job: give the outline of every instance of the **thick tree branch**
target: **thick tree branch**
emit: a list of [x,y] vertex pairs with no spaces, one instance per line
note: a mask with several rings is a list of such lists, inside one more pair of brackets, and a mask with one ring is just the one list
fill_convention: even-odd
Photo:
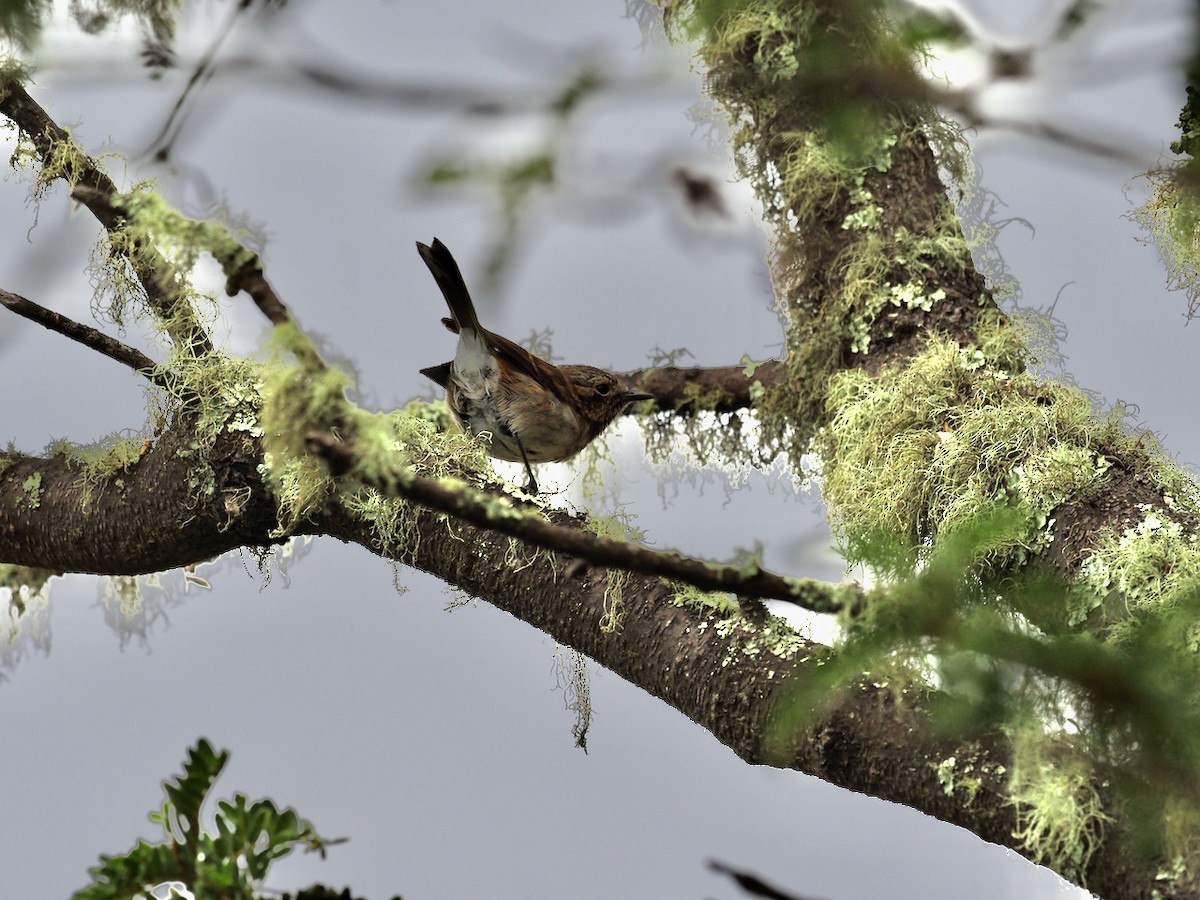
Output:
[[[679,602],[671,585],[656,576],[631,575],[623,586],[621,628],[606,634],[598,626],[610,608],[608,571],[577,567],[575,556],[554,551],[532,554],[524,567],[505,563],[512,550],[507,536],[463,522],[449,539],[440,512],[414,507],[415,524],[424,538],[398,549],[395,557],[508,611],[679,709],[750,763],[778,762],[766,748],[774,716],[793,684],[821,660],[821,648],[804,643],[773,617],[759,623],[703,606]],[[222,436],[209,457],[217,490],[199,502],[186,484],[197,462],[180,455],[189,437],[169,432],[122,476],[125,488],[104,490],[88,511],[81,511],[78,474],[61,460],[16,459],[0,477],[0,559],[58,570],[121,573],[159,571],[246,546],[267,546],[283,539],[272,534],[278,518],[272,498],[259,479],[259,455],[242,433]],[[936,696],[906,696],[900,704],[889,689],[865,685],[836,699],[787,765],[840,785],[910,806],[972,830],[989,841],[1016,848],[1014,809],[1006,804],[1004,766],[1011,760],[1004,739],[994,734],[961,741],[940,735],[928,717]],[[1152,883],[1153,868],[1133,865],[1110,836],[1094,856],[1088,871],[1091,887],[1114,896],[1144,897],[1139,887]],[[306,522],[300,533],[328,535],[378,551],[377,536],[369,523],[335,506]],[[952,758],[972,760],[980,783],[970,804],[940,781],[934,763]],[[23,485],[35,474],[41,475],[36,503]]]
[[260,480],[261,452],[256,442],[240,432],[222,432],[204,456],[197,455],[195,435],[183,424],[163,432],[136,462],[91,486],[88,504],[82,501],[89,488],[81,469],[66,458],[4,457],[0,466],[0,561],[61,571],[103,574],[132,574],[162,571],[209,559],[240,546],[255,547],[279,544],[287,538],[271,535],[279,520],[274,498]]
[[[798,741],[794,756],[782,761],[769,745],[778,734],[776,719],[795,685],[820,670],[824,649],[801,641],[775,618],[759,623],[679,602],[668,582],[634,573],[623,585],[621,627],[608,633],[598,627],[608,612],[609,573],[596,569],[579,570],[571,556],[554,552],[531,555],[523,567],[501,564],[511,549],[507,537],[464,523],[456,526],[456,540],[428,539],[445,530],[437,511],[417,510],[418,526],[425,539],[399,549],[396,560],[428,572],[524,620],[675,707],[751,764],[781,765],[869,795],[904,804],[970,830],[989,841],[1019,850],[1016,814],[1007,794],[1011,749],[1004,737],[992,731],[955,739],[936,726],[931,715],[941,703],[938,694],[906,692],[901,699],[890,688],[865,683],[829,698],[829,706]],[[1089,887],[1108,897],[1149,897],[1156,869],[1126,856],[1118,831],[1111,829],[1092,858],[1087,873]],[[361,523],[341,510],[332,510],[314,523],[321,532],[369,546]],[[965,760],[978,779],[969,786],[947,785],[939,776],[939,763],[951,765]]]
[[11,311],[90,348],[109,358],[126,365],[155,384],[165,387],[169,385],[169,378],[156,371],[156,362],[141,352],[89,326],[75,321],[16,294],[0,289],[0,303]]

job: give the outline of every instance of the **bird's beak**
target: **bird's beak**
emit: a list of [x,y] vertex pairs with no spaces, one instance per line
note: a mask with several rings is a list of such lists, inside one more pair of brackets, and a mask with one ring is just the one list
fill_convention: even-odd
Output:
[[635,391],[629,391],[624,395],[625,402],[630,403],[634,402],[654,399],[654,395],[645,392]]

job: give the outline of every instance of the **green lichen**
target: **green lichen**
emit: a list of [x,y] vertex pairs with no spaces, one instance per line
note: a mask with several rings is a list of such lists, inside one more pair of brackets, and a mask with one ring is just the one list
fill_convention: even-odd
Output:
[[10,592],[10,602],[15,601],[17,593],[23,590],[31,594],[42,592],[51,578],[61,574],[51,570],[14,564],[0,563],[0,591]]
[[[727,651],[720,664],[723,668],[743,659],[754,659],[766,664],[768,677],[781,675],[792,661],[811,647],[794,628],[784,620],[775,616],[748,618],[743,614],[742,606],[732,594],[718,591],[711,592],[668,579],[663,579],[672,591],[674,605],[698,612],[702,618],[695,627],[701,634],[713,632],[727,641]],[[776,659],[780,668],[772,668]]]
[[63,459],[68,466],[79,473],[77,484],[81,489],[81,506],[86,511],[94,500],[109,486],[121,487],[120,475],[127,472],[141,457],[149,445],[149,441],[141,435],[127,437],[120,434],[112,434],[90,444],[74,444],[64,440],[53,441],[46,449],[46,455]]
[[740,614],[703,620],[697,627],[701,632],[711,629],[726,642],[727,650],[720,663],[721,668],[750,661],[763,666],[768,679],[780,676],[789,671],[792,662],[810,650],[810,644],[783,619],[768,614],[764,621],[751,620]]
[[[962,270],[963,259],[970,259],[967,244],[958,229],[957,219],[946,220],[942,232],[929,236],[917,236],[901,226],[890,233],[878,230],[867,232],[842,254],[846,277],[840,313],[844,320],[849,352],[864,355],[869,351],[872,334],[877,332],[884,337],[891,337],[889,307],[929,311],[946,297],[945,289],[924,281],[926,271],[954,272]],[[827,320],[823,327],[831,327],[833,323]]]
[[[696,484],[719,472],[727,490],[732,490],[747,482],[753,474],[769,469],[777,452],[761,443],[757,419],[752,411],[744,410],[722,413],[704,410],[703,406],[713,399],[712,394],[696,398],[694,408],[685,413],[673,412],[652,413],[639,419],[644,446],[644,457],[658,478],[660,495],[689,483]],[[757,381],[751,388],[752,397],[762,397],[766,389]]]
[[[886,622],[897,598],[877,594],[864,621],[820,670],[838,688],[880,662],[918,670],[933,644],[948,654],[956,641],[994,663],[987,635],[1028,651],[1033,626],[1012,611],[1022,602],[1057,602],[1048,624],[1081,623],[1095,605],[1124,607],[1126,625],[1093,630],[1097,660],[1118,658],[1100,639],[1165,651],[1160,632],[1200,650],[1196,550],[1191,535],[1200,519],[1196,485],[1145,436],[1127,434],[1120,408],[1103,417],[1083,392],[1029,375],[1030,368],[1052,364],[1046,329],[1027,317],[1012,320],[994,312],[991,299],[1013,288],[994,251],[985,193],[971,189],[959,131],[910,102],[920,91],[908,79],[921,54],[901,29],[885,25],[879,4],[833,4],[759,0],[686,0],[667,5],[667,27],[697,40],[712,96],[728,116],[734,153],[742,174],[756,187],[774,237],[772,272],[786,334],[785,378],[755,398],[764,448],[785,452],[794,472],[816,451],[830,517],[853,562],[878,563],[916,579],[903,611],[911,620]],[[1022,730],[1009,788],[1018,811],[1018,837],[1033,856],[1072,877],[1081,877],[1105,827],[1093,762],[1119,767],[1145,752],[1115,737],[1106,702],[1058,679],[990,667],[971,683],[992,691],[993,706],[973,714],[1010,724],[1027,713],[1036,723]],[[1157,518],[1104,538],[1072,594],[1019,575],[1055,542],[1055,510],[1099,499],[1119,470],[1166,496],[1167,510],[1147,510]],[[910,164],[931,140],[955,199],[984,220],[964,233],[951,203],[907,207],[883,199],[890,188],[917,174]],[[1155,210],[1158,230],[1174,230],[1174,268],[1194,284],[1199,213],[1168,201]],[[909,328],[923,321],[952,333],[882,370],[877,349],[899,321]],[[943,760],[937,771],[947,792],[973,800],[979,781],[958,761]],[[822,697],[804,696],[777,734],[787,745]],[[975,530],[979,537],[952,565],[937,566],[938,547]],[[1011,509],[1010,526],[978,530],[981,509]],[[1127,676],[1157,698],[1159,669],[1149,664]],[[1194,683],[1186,657],[1159,668],[1182,684]],[[1044,723],[1070,717],[1080,732],[1068,738],[1049,734]],[[871,552],[889,540],[897,558],[881,560]],[[871,372],[844,371],[866,352]],[[848,81],[869,99],[846,97]],[[941,314],[946,299],[954,302],[954,316]],[[948,596],[957,601],[929,618]],[[1019,582],[1022,599],[1004,594]],[[675,426],[663,424],[664,448]],[[974,619],[963,614],[962,603],[974,605]],[[1186,828],[1179,847],[1196,833]]]
[[[384,485],[418,476],[435,479],[454,489],[483,484],[491,479],[491,469],[484,442],[455,428],[443,430],[450,418],[443,404],[414,402],[404,409],[384,414],[368,413],[349,403],[345,395],[352,382],[346,373],[318,361],[311,343],[293,323],[275,328],[274,343],[279,352],[293,355],[300,363],[293,366],[278,360],[263,371],[261,425],[264,449],[264,474],[279,501],[278,535],[288,534],[336,498],[347,510],[372,526],[379,549],[393,558],[417,548],[416,512],[404,501],[366,487],[340,490],[320,462],[308,453],[304,442],[311,433],[329,434],[351,440],[355,453],[353,476],[370,484]],[[481,495],[494,518],[528,515],[505,498]]]
[[670,581],[673,592],[673,601],[677,606],[688,607],[705,614],[712,614],[718,617],[729,617],[741,614],[741,608],[735,597],[729,593],[703,591],[691,585]]
[[0,451],[0,477],[20,459],[22,455],[15,447],[13,443],[9,442],[5,450]]
[[962,787],[966,788],[966,796],[965,805],[969,806],[973,801],[980,785],[977,779],[969,783],[961,777],[958,771],[958,761],[955,756],[951,756],[937,763],[930,763],[946,796],[953,797],[956,789]]
[[32,70],[28,65],[14,55],[0,56],[0,100],[3,100],[7,93],[10,85],[22,85],[28,83],[32,78]]
[[[532,547],[524,541],[510,536],[503,562],[504,567],[514,572],[521,572],[539,563],[544,564],[546,572],[551,583],[557,583],[558,571],[555,561],[555,552],[549,549]],[[530,515],[528,510],[519,510],[521,515]]]
[[[407,409],[379,415],[352,413],[350,427],[354,435],[359,474],[364,478],[386,480],[397,473],[436,479],[453,488],[466,489],[480,482],[480,474],[491,471],[485,449],[479,440],[458,430],[444,431],[439,428],[436,416],[415,415],[408,411],[434,412],[409,405]],[[349,511],[371,525],[380,551],[391,557],[415,553],[419,546],[421,533],[417,525],[417,512],[407,501],[382,495],[372,488],[363,488],[340,497],[339,501]],[[309,493],[300,510],[312,511],[334,496],[334,486],[319,467],[304,482]],[[507,497],[480,494],[479,499],[486,503],[490,516],[497,519],[530,514],[527,510],[517,509]],[[446,527],[454,534],[452,520],[446,519]]]
[[[800,468],[816,423],[823,421],[830,378],[843,368],[845,356],[868,353],[876,337],[891,337],[892,309],[931,310],[948,295],[942,285],[928,281],[928,273],[936,271],[945,279],[959,277],[971,264],[971,250],[948,203],[942,211],[942,219],[926,223],[924,232],[916,233],[903,226],[890,226],[864,207],[867,175],[877,170],[876,165],[847,166],[829,153],[828,145],[810,134],[787,156],[782,173],[768,169],[767,187],[788,231],[803,235],[820,228],[820,219],[833,209],[850,207],[850,239],[839,244],[827,269],[840,273],[834,296],[823,296],[820,307],[813,307],[808,300],[788,301],[792,285],[802,286],[810,276],[788,237],[781,238],[775,266],[787,325],[786,379],[777,389],[768,391],[760,405],[766,443],[787,451],[794,467]],[[881,142],[888,153],[892,145],[912,138],[898,135]]]
[[[69,191],[74,189],[94,166],[96,162],[80,149],[73,140],[53,140],[47,157],[43,159],[29,134],[21,132],[10,158],[10,166],[18,172],[33,173],[30,191],[30,200],[37,202],[44,198],[49,191],[60,178],[65,182]],[[118,157],[116,153],[101,154],[100,159]]]
[[31,627],[35,635],[45,624],[48,610],[51,579],[62,574],[50,570],[13,564],[0,563],[0,603],[6,607],[5,614],[0,616],[0,640],[11,645],[24,633],[28,633]]
[[1196,161],[1191,159],[1187,164],[1150,173],[1144,176],[1152,190],[1148,200],[1129,217],[1147,232],[1147,241],[1157,249],[1167,275],[1168,289],[1183,291],[1187,299],[1189,317],[1195,316],[1200,306],[1200,208],[1196,188]]
[[[891,90],[908,99],[920,93],[916,68],[922,52],[915,35],[890,28],[878,7],[860,4],[840,5],[760,0],[730,4],[710,0],[671,4],[665,13],[668,31],[700,39],[697,55],[706,69],[710,94],[728,117],[734,154],[741,174],[755,187],[776,237],[772,271],[786,329],[786,379],[759,396],[762,456],[768,459],[785,450],[797,474],[824,417],[828,379],[844,366],[848,355],[867,353],[875,337],[890,334],[890,311],[899,305],[930,310],[947,294],[948,285],[929,282],[929,272],[955,281],[972,270],[972,254],[949,202],[908,227],[887,214],[875,191],[898,158],[907,158],[935,141],[940,168],[952,178],[966,174],[961,134],[955,127],[931,114],[918,121],[887,99]],[[845,89],[847,74],[880,87],[878,91]],[[828,228],[831,219],[841,224],[840,237]]]
[[121,618],[126,621],[136,618],[142,610],[144,601],[140,577],[136,575],[115,575],[108,578],[105,583],[101,604],[107,608],[116,610]]
[[22,483],[22,489],[25,494],[25,503],[31,510],[40,507],[43,490],[41,483],[42,477],[40,472],[32,472]]
[[946,796],[951,797],[959,796],[966,807],[972,806],[987,777],[1004,775],[1007,771],[1005,766],[979,762],[976,753],[972,752],[961,759],[957,756],[950,756],[937,763],[930,763]]
[[1013,739],[1013,754],[1009,784],[1010,800],[1016,811],[1017,825],[1013,834],[1031,858],[1082,884],[1086,884],[1085,875],[1088,863],[1104,838],[1105,829],[1110,821],[1096,787],[1097,779],[1093,766],[1087,758],[1071,749],[1065,741],[1053,741],[1037,724],[1019,730]]
[[619,488],[619,479],[613,477],[617,466],[606,434],[602,434],[585,447],[586,448],[571,462],[578,474],[578,490],[583,502],[594,508],[610,508],[620,504]]
[[1195,804],[1178,797],[1168,797],[1161,812],[1164,824],[1162,843],[1163,849],[1162,858],[1169,861],[1157,875],[1157,879],[1163,881],[1181,881],[1189,874],[1200,870],[1200,841],[1196,840],[1200,832],[1200,813]]
[[842,373],[831,381],[828,404],[831,421],[819,444],[826,463],[823,488],[833,524],[849,549],[852,564],[863,561],[857,548],[881,534],[901,537],[914,551],[975,521],[980,511],[1000,502],[1026,511],[1030,527],[988,554],[994,570],[1018,565],[1051,539],[1051,511],[1068,499],[1085,499],[1099,489],[1110,462],[1099,448],[1124,443],[1118,421],[1097,421],[1089,398],[1077,389],[994,367],[980,349],[932,340],[921,354],[874,377],[856,369]]
[[191,440],[175,452],[179,457],[194,462],[188,473],[188,490],[199,499],[212,497],[218,489],[208,453],[222,434],[242,435],[248,443],[262,436],[259,420],[264,382],[276,368],[272,363],[259,363],[251,359],[227,355],[217,351],[197,356],[177,347],[168,362],[160,366],[160,370],[171,374],[172,390],[151,392],[149,400],[152,422],[165,422],[179,415],[187,416]]
[[[264,453],[263,473],[277,499],[280,514],[275,536],[288,535],[302,522],[318,510],[334,493],[334,486],[323,466],[305,450],[304,441],[310,431],[338,435],[346,425],[342,420],[347,407],[346,392],[350,385],[349,375],[333,367],[315,368],[288,364],[277,358],[262,374],[260,423]],[[272,340],[278,353],[290,352],[300,356],[314,352],[307,339],[293,323],[275,326]]]
[[122,230],[127,248],[152,247],[169,263],[185,274],[191,271],[202,253],[207,253],[219,264],[227,278],[234,276],[245,266],[257,264],[257,255],[243,244],[254,235],[244,229],[232,229],[229,224],[212,218],[199,220],[188,217],[173,208],[146,182],[112,201],[126,219]]
[[[1161,510],[1144,508],[1145,518],[1120,532],[1109,527],[1101,534],[1081,568],[1073,595],[1079,603],[1071,611],[1071,624],[1080,624],[1109,597],[1118,596],[1132,615],[1151,614],[1161,607],[1180,603],[1200,591],[1200,538]],[[1200,650],[1200,643],[1194,631],[1187,635],[1191,651]],[[1120,643],[1125,633],[1125,628],[1118,623],[1110,638]]]
[[[124,327],[131,316],[150,315],[158,320],[167,334],[177,334],[198,316],[210,325],[218,316],[219,306],[214,296],[196,291],[190,277],[202,254],[213,256],[228,277],[258,257],[239,242],[251,236],[247,230],[232,231],[230,226],[216,220],[195,220],[176,211],[155,191],[151,182],[142,182],[127,193],[110,198],[122,215],[121,224],[102,235],[93,249],[89,265],[94,287],[93,311],[98,318]],[[174,316],[161,307],[151,308],[144,282],[151,277],[161,290],[174,300]]]
[[[624,590],[631,579],[631,573],[611,568],[605,571],[606,584],[603,600],[603,612],[599,625],[601,632],[605,634],[613,634],[619,630],[626,611],[624,601]],[[628,515],[620,514],[611,515],[591,515],[585,520],[584,527],[601,539],[634,542],[642,541],[644,533],[633,525]]]

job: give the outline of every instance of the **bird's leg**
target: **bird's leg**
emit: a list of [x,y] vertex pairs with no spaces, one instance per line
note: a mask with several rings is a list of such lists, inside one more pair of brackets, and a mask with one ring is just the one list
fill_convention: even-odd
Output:
[[526,492],[532,495],[536,495],[540,492],[529,460],[524,448],[519,438],[514,433],[514,438],[522,456],[528,478],[528,483],[526,487]]

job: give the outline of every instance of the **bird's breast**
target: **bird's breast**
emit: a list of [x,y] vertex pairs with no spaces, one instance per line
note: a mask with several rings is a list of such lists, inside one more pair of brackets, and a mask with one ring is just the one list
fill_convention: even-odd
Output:
[[490,435],[489,454],[496,458],[516,462],[523,461],[522,447],[529,462],[536,463],[565,460],[576,454],[586,442],[585,428],[574,410],[551,391],[523,373],[507,368],[502,370],[489,353],[487,363],[464,370],[459,367],[461,351],[456,358],[447,387],[447,403],[460,427],[476,435]]

